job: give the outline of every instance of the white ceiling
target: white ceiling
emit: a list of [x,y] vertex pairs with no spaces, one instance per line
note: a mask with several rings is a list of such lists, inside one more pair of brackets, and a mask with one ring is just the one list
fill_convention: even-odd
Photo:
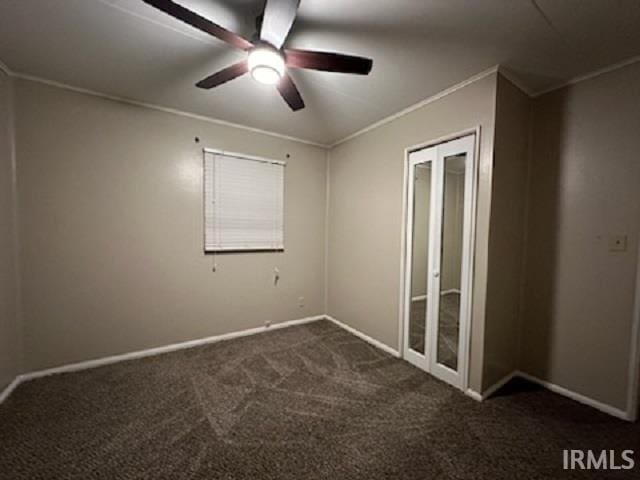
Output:
[[[243,58],[243,53],[158,11],[138,0],[1,0],[0,5],[0,59],[14,71],[112,95],[189,112],[325,144],[329,144],[499,63],[507,67],[526,88],[536,93],[586,73],[640,54],[640,4],[639,0],[403,0],[303,0],[287,46],[350,53],[374,58],[374,70],[369,77],[302,71],[292,72],[308,108],[292,113],[273,88],[257,85],[248,75],[210,91],[197,90],[193,84],[213,72]],[[264,0],[177,0],[227,28],[250,38],[256,17],[263,8]]]

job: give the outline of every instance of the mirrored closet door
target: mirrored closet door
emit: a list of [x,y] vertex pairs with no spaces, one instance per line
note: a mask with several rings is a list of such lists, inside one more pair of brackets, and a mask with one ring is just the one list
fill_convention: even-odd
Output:
[[404,358],[437,377],[461,389],[466,387],[467,354],[470,308],[474,179],[475,175],[474,148],[474,134],[434,146],[411,152],[408,158],[405,286],[404,331]]

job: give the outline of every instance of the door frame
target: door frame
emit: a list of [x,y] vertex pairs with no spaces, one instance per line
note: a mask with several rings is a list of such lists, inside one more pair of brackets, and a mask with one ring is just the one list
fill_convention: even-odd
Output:
[[463,336],[464,352],[462,365],[459,365],[461,382],[460,389],[466,392],[469,382],[469,374],[471,335],[473,328],[473,304],[474,294],[473,281],[474,277],[475,241],[479,168],[478,167],[481,138],[481,128],[479,125],[408,147],[404,150],[403,173],[403,191],[401,239],[400,279],[398,352],[401,357],[407,360],[404,347],[406,339],[405,328],[408,318],[407,289],[411,288],[410,282],[407,281],[407,276],[411,271],[408,233],[409,229],[410,197],[410,155],[414,152],[471,135],[475,136],[474,146],[471,159],[472,163],[470,217],[471,215],[467,264],[468,278],[466,279],[467,299],[468,324]]

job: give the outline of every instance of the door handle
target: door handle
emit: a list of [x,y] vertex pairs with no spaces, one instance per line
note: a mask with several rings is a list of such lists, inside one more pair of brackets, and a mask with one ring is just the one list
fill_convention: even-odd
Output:
[[433,274],[434,278],[439,278],[440,274],[440,272],[436,271]]

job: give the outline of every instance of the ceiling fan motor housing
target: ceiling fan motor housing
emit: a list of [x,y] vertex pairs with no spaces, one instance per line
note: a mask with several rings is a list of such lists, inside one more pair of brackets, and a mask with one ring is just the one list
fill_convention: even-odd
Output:
[[248,68],[253,78],[260,83],[271,85],[276,84],[285,73],[286,68],[284,58],[282,52],[269,44],[265,42],[261,42],[249,51],[248,58]]

